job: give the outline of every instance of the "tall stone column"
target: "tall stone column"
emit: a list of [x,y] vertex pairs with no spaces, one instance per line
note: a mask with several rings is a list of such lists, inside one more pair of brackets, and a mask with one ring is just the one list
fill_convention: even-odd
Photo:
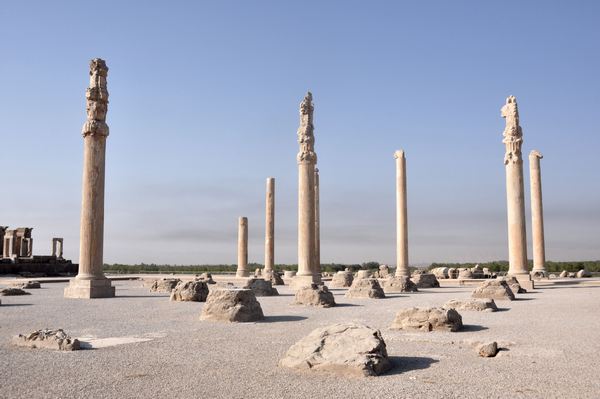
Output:
[[245,217],[239,217],[238,236],[238,261],[236,275],[238,277],[249,277],[249,271],[247,270],[248,258],[248,219]]
[[298,200],[298,272],[291,284],[295,289],[310,285],[316,282],[314,272],[315,250],[315,183],[314,179],[317,157],[314,148],[314,136],[313,115],[314,107],[312,101],[312,95],[309,91],[300,105],[300,126],[297,133],[300,150],[297,157],[299,172]]
[[530,179],[530,188],[531,202],[532,224],[533,250],[533,265],[532,274],[537,273],[542,275],[546,275],[545,262],[545,248],[544,231],[543,212],[542,195],[541,178],[540,161],[543,157],[540,152],[534,150],[529,153]]
[[320,182],[319,177],[319,172],[318,168],[315,168],[315,173],[314,177],[315,185],[314,192],[315,190],[315,254],[314,269],[315,279],[317,283],[320,283],[322,278],[321,273],[320,243],[320,195],[319,186]]
[[406,167],[406,160],[404,150],[398,150],[393,154],[396,161],[396,201],[397,253],[397,264],[395,276],[400,277],[410,277],[408,257],[408,232],[407,209]]
[[274,234],[275,212],[275,179],[272,177],[268,177],[266,183],[266,206],[265,213],[266,217],[265,224],[265,261],[264,276],[267,280],[270,278],[273,272],[274,262],[274,245],[275,239]]
[[107,80],[108,68],[104,60],[96,58],[90,61],[90,85],[86,92],[87,108],[87,120],[83,126],[82,133],[84,140],[84,157],[82,191],[82,203],[80,233],[80,247],[79,270],[78,274],[65,289],[64,296],[68,298],[92,298],[113,297],[115,293],[115,288],[111,286],[111,282],[103,274],[104,193],[105,183],[105,158],[106,140],[109,133],[109,128],[105,121],[107,112],[108,101]]
[[521,148],[523,140],[522,130],[519,124],[519,115],[516,98],[510,95],[501,110],[501,115],[506,121],[506,126],[503,133],[505,148],[504,162],[506,173],[507,213],[508,227],[509,257],[509,269],[508,274],[516,277],[528,275],[527,264],[526,231],[524,197],[523,164]]

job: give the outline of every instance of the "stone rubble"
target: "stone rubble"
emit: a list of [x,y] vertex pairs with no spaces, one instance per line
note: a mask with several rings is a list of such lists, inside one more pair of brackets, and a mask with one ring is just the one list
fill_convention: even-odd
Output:
[[80,342],[76,339],[74,339],[69,336],[61,329],[54,330],[45,329],[41,330],[38,330],[26,335],[19,335],[14,337],[12,341],[14,345],[24,347],[49,349],[61,351],[71,351],[80,349]]
[[264,316],[262,309],[253,291],[249,289],[233,288],[217,288],[210,290],[200,316],[200,320],[218,321],[225,322],[253,322],[263,320]]
[[314,306],[328,308],[336,305],[333,293],[330,292],[326,286],[322,285],[312,284],[311,287],[303,287],[296,291],[294,305],[299,305]]

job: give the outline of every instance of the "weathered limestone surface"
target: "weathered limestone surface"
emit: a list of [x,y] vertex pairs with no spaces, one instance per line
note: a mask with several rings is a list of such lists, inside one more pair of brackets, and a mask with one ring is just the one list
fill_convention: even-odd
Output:
[[287,278],[294,278],[296,275],[296,271],[284,271],[284,277]]
[[14,345],[24,347],[49,349],[63,351],[71,351],[80,349],[80,342],[76,339],[74,339],[67,335],[62,329],[52,330],[45,329],[43,330],[38,330],[26,335],[19,335],[14,337],[12,341]]
[[275,219],[275,180],[272,176],[266,179],[265,221],[265,260],[264,277],[270,279],[273,273],[275,241],[274,233]]
[[396,315],[395,319],[389,329],[398,330],[415,330],[428,332],[429,331],[438,330],[456,332],[463,328],[461,315],[455,309],[432,308],[424,308],[412,307],[414,308],[401,309]]
[[526,293],[527,291],[526,289],[522,288],[518,280],[514,276],[510,277],[503,277],[500,279],[506,281],[510,288],[514,295],[515,294]]
[[297,133],[299,148],[297,158],[299,174],[298,187],[298,271],[291,284],[292,288],[297,289],[317,282],[315,274],[315,189],[315,166],[317,159],[314,147],[314,131],[313,118],[314,106],[312,100],[312,94],[308,92],[300,105],[300,125]]
[[530,177],[531,214],[532,218],[532,232],[533,254],[533,263],[532,274],[542,275],[546,275],[545,262],[545,243],[544,234],[543,211],[541,178],[540,161],[543,157],[541,153],[536,150],[532,150],[529,155]]
[[392,364],[388,357],[385,343],[379,330],[357,323],[341,323],[313,330],[310,334],[299,341],[290,348],[280,362],[280,366],[306,371],[331,373],[343,375],[360,376],[375,376],[383,373],[391,368]]
[[479,356],[484,357],[495,357],[498,352],[498,347],[497,342],[493,342],[479,345],[477,349]]
[[399,277],[410,277],[408,258],[408,231],[407,208],[406,164],[406,160],[404,150],[398,150],[393,154],[396,161],[396,214],[397,218],[396,222],[397,232],[397,266],[395,275]]
[[507,282],[502,280],[487,280],[482,283],[473,291],[472,296],[474,298],[487,298],[497,300],[514,300],[515,298],[513,293]]
[[150,292],[166,293],[170,293],[181,281],[180,279],[170,278],[163,278],[165,279],[154,280],[150,288]]
[[251,322],[263,320],[264,316],[262,309],[253,291],[249,289],[231,288],[217,288],[210,291],[200,316],[200,320],[218,321],[227,322]]
[[212,277],[212,274],[210,273],[205,272],[196,277],[195,280],[205,282],[203,283],[210,284],[216,284]]
[[462,279],[469,279],[473,278],[473,274],[471,270],[466,268],[461,268],[463,269],[459,269],[457,278]]
[[41,285],[39,281],[35,281],[31,280],[30,281],[15,283],[14,282],[13,287],[17,288],[26,289],[37,289],[41,288]]
[[576,273],[576,277],[579,278],[588,278],[592,277],[592,274],[586,270],[585,269],[581,269]]
[[439,267],[431,270],[431,273],[433,273],[437,279],[446,279],[450,278],[449,272],[449,268],[445,267]]
[[448,271],[448,275],[450,279],[457,279],[459,276],[459,270],[456,268],[449,268]]
[[352,272],[348,271],[339,271],[334,274],[332,279],[329,285],[330,288],[343,288],[350,287],[353,281],[353,277]]
[[179,282],[171,292],[170,301],[186,301],[205,302],[209,292],[208,284],[199,280],[194,281]]
[[386,278],[391,277],[390,270],[388,265],[387,265],[384,264],[379,266],[379,278]]
[[435,288],[440,287],[440,285],[434,274],[430,273],[426,273],[420,272],[422,273],[414,272],[411,279],[418,288]]
[[256,296],[275,296],[279,295],[277,289],[272,287],[272,284],[270,280],[260,279],[248,279],[244,287],[242,288],[251,289]]
[[336,305],[334,295],[330,292],[326,286],[322,285],[312,284],[312,287],[303,287],[296,291],[294,305],[300,305],[315,306],[327,308],[332,307]]
[[238,277],[249,277],[248,264],[248,219],[245,217],[239,217],[238,226],[238,261],[236,275]]
[[106,141],[109,134],[109,129],[106,123],[106,118],[108,103],[107,78],[108,68],[104,60],[97,58],[90,61],[90,85],[86,92],[87,108],[87,119],[81,132],[84,138],[84,157],[82,191],[82,201],[80,235],[80,254],[78,274],[64,290],[64,297],[69,298],[99,298],[115,296],[115,289],[103,273],[104,196],[105,188],[105,163]]
[[386,293],[393,293],[414,292],[418,292],[417,285],[407,276],[395,276],[385,279],[381,280],[381,286]]
[[377,279],[371,278],[365,278],[361,279],[355,279],[352,284],[350,288],[346,293],[345,296],[349,298],[375,298],[373,299],[385,298],[385,294],[379,283]]
[[372,277],[372,274],[370,270],[358,270],[356,273],[355,279],[367,279]]
[[320,284],[322,280],[321,268],[320,245],[320,183],[319,172],[318,168],[315,168],[314,182],[315,186],[314,188],[315,196],[315,240],[314,269],[315,281]]
[[559,275],[560,278],[564,278],[568,277],[568,273],[569,274],[566,270],[563,270]]
[[505,146],[505,152],[504,161],[506,172],[507,212],[509,251],[509,275],[523,275],[528,274],[527,267],[527,258],[525,212],[523,172],[523,163],[521,150],[523,139],[522,129],[519,123],[519,115],[516,98],[510,95],[501,110],[501,115],[507,121],[503,135],[503,142]]
[[494,312],[498,310],[498,309],[493,299],[484,298],[486,299],[453,299],[446,302],[442,308],[449,309],[472,311],[481,311]]
[[13,296],[28,295],[32,295],[28,292],[27,292],[20,288],[3,288],[5,289],[0,289],[0,295],[3,296]]

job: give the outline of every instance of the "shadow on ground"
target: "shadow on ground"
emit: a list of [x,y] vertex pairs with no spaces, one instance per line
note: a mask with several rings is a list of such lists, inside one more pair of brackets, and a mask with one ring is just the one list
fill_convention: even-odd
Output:
[[438,360],[432,358],[426,357],[410,357],[390,356],[389,358],[393,365],[393,368],[388,372],[384,375],[394,375],[401,374],[408,371],[415,370],[419,370],[429,368],[433,364],[439,362]]
[[279,316],[265,316],[263,322],[271,323],[272,322],[282,322],[299,321],[307,319],[308,318],[303,316],[285,315],[281,315]]
[[7,307],[24,306],[30,306],[33,304],[25,303],[27,304],[22,304],[18,303],[10,304],[5,303],[5,304],[0,305],[0,307]]
[[463,328],[457,332],[474,332],[479,331],[488,330],[488,327],[483,326],[479,325],[463,325]]

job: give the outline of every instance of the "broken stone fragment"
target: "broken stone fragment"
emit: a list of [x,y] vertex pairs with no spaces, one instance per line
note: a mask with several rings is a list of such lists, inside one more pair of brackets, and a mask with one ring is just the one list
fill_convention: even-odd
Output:
[[295,296],[295,305],[302,305],[323,307],[325,308],[332,307],[336,305],[334,298],[333,293],[329,291],[327,287],[323,285],[312,284],[311,287],[303,287],[296,291]]
[[477,351],[480,357],[495,357],[498,352],[498,349],[497,342],[490,342],[492,343],[483,344],[478,346]]
[[33,348],[39,348],[63,351],[71,351],[80,349],[80,342],[76,339],[72,338],[61,329],[54,330],[44,329],[35,331],[26,335],[19,334],[13,338],[13,344],[17,346]]

